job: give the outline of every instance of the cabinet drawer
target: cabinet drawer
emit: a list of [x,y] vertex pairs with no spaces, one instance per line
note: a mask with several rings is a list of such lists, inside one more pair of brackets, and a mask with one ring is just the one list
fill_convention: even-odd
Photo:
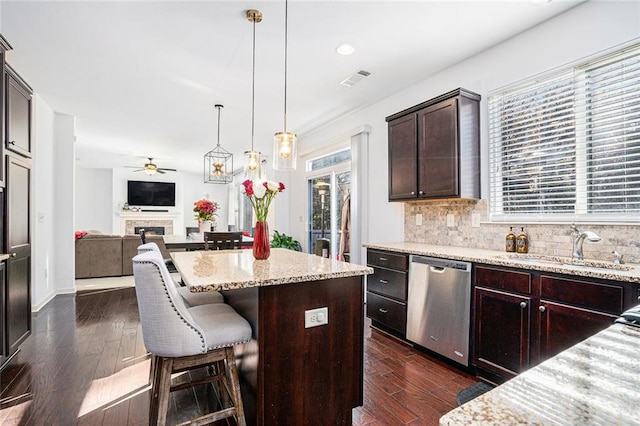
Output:
[[367,264],[371,266],[380,266],[393,269],[404,270],[408,270],[408,255],[406,254],[393,253],[374,250],[367,250]]
[[407,272],[396,271],[382,268],[374,268],[374,274],[367,276],[367,290],[371,291],[406,302],[407,294]]
[[540,278],[541,298],[551,300],[567,303],[581,307],[591,309],[616,315],[620,314],[624,309],[624,287],[617,285],[613,285],[582,281],[565,279],[542,275]]
[[369,292],[367,294],[367,316],[373,320],[376,321],[389,328],[404,334],[406,333],[406,305],[388,298]]
[[503,270],[484,267],[476,267],[475,272],[475,285],[494,289],[510,291],[526,294],[531,294],[532,289],[531,284],[531,277],[530,273]]

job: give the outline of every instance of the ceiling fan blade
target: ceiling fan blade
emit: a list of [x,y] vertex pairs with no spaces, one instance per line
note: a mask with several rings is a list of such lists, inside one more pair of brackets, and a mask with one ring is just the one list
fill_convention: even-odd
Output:
[[156,172],[160,174],[164,174],[166,172],[162,170],[164,169],[156,169]]
[[131,172],[138,172],[146,170],[143,168],[143,169],[134,170]]
[[162,168],[158,168],[158,170],[161,170],[166,172],[167,171],[177,172],[177,170],[176,169]]
[[125,168],[138,168],[141,166],[122,166]]

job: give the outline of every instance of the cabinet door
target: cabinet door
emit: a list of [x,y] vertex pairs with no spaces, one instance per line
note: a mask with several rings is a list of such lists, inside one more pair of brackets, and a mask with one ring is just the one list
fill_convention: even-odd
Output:
[[0,366],[5,360],[7,355],[6,344],[6,330],[5,301],[6,273],[5,266],[5,262],[0,262]]
[[459,164],[457,114],[457,97],[439,103],[418,112],[418,196],[426,198],[432,197],[437,198],[459,196]]
[[574,345],[611,325],[615,320],[617,316],[541,300],[539,309],[540,337],[540,361],[547,359]]
[[417,188],[417,150],[416,127],[416,114],[410,114],[388,122],[389,176],[389,200],[399,200],[416,198]]
[[27,157],[31,157],[31,92],[10,69],[7,69],[6,78],[6,137],[5,141],[7,149]]
[[512,378],[529,367],[530,345],[530,320],[531,298],[514,295],[509,293],[476,287],[475,292],[475,342],[474,359],[477,366],[488,370],[505,378]]
[[6,302],[7,334],[7,348],[9,354],[13,353],[29,334],[31,327],[30,272],[31,258],[29,218],[30,214],[30,182],[31,178],[28,160],[23,160],[7,155],[7,173],[6,186],[7,203],[6,207],[7,231],[7,246],[10,257],[7,262]]

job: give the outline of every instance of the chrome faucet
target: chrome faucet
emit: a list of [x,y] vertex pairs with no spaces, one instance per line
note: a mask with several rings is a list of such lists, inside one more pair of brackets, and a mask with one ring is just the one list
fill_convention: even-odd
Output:
[[572,224],[571,229],[573,232],[573,247],[572,260],[582,261],[584,257],[583,254],[583,243],[585,239],[587,239],[592,242],[596,242],[602,239],[596,234],[590,231],[585,231],[583,232],[579,231],[575,224]]

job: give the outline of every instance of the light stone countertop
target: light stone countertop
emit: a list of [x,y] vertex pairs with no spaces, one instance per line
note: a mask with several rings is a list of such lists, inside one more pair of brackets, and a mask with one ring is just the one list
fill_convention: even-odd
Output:
[[[613,265],[612,263],[584,260],[589,264],[596,266],[608,266],[614,269],[566,264],[558,264],[562,262],[570,263],[571,259],[567,258],[529,254],[506,253],[501,251],[463,247],[445,246],[406,242],[397,242],[395,243],[373,243],[363,244],[364,247],[375,249],[427,256],[478,263],[549,272],[617,281],[640,283],[640,265],[634,264]],[[531,258],[544,257],[541,262],[531,263]],[[549,259],[546,264],[544,259]]]
[[251,249],[239,250],[171,252],[174,263],[184,281],[190,288],[192,292],[196,292],[220,290],[229,290],[252,287],[286,284],[354,276],[360,276],[373,273],[373,269],[368,267],[329,259],[313,255],[274,247],[268,260],[255,260]]
[[9,259],[11,256],[8,254],[0,254],[0,261],[3,261]]
[[514,378],[502,385],[453,410],[440,418],[440,426],[495,425],[500,426],[529,425],[640,425],[640,358],[637,353],[640,346],[640,328],[619,324],[615,324],[597,334]]

